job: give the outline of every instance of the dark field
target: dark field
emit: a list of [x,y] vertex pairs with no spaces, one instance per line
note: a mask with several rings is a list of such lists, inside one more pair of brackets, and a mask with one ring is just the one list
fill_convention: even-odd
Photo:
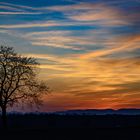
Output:
[[26,115],[9,115],[8,118],[8,128],[5,133],[1,128],[1,139],[29,139],[34,140],[39,139],[37,140],[52,139],[60,140],[62,139],[66,140],[69,139],[73,140],[74,139],[78,139],[76,140],[83,139],[87,140],[89,139],[98,140],[102,139],[123,140],[140,140],[140,116],[133,116],[113,115],[91,116],[86,116],[82,115],[82,116],[75,115],[71,116],[67,115],[37,115],[30,114]]

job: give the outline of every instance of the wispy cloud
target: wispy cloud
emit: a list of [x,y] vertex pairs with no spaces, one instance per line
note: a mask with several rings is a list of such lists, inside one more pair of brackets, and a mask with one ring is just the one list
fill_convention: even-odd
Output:
[[100,50],[95,52],[90,52],[86,54],[80,56],[82,57],[80,58],[87,59],[93,58],[96,57],[94,58],[104,56],[111,54],[120,52],[125,51],[129,51],[140,48],[140,37],[138,34],[137,36],[133,36],[123,39],[125,40],[121,39],[119,40],[120,42],[120,46],[118,46],[118,44],[114,46],[112,46],[112,48]]
[[0,28],[4,28],[8,29],[13,28],[26,28],[39,27],[45,27],[56,26],[59,24],[52,22],[44,23],[46,22],[42,23],[29,23],[21,24],[7,25],[0,25]]
[[57,6],[51,7],[48,9],[53,10],[63,12],[67,17],[73,20],[80,21],[91,21],[98,22],[95,24],[106,26],[117,26],[131,24],[126,21],[123,16],[123,19],[121,15],[122,14],[118,9],[110,6],[108,6],[104,4],[99,4],[79,3],[81,4],[76,4],[68,6]]
[[0,9],[3,10],[1,9],[6,10],[19,11],[24,11],[21,9],[9,6],[4,5],[0,5]]
[[58,43],[60,44],[56,43],[50,43],[43,41],[38,42],[40,41],[36,42],[38,41],[34,42],[32,42],[32,45],[39,46],[44,46],[56,48],[70,49],[75,50],[84,50],[81,48],[79,48],[75,46],[67,45],[63,43]]
[[67,31],[63,30],[65,31],[48,31],[28,33],[29,34],[24,35],[24,38],[28,39],[29,40],[30,40],[33,45],[42,46],[48,46],[57,48],[61,48],[77,50],[87,50],[89,45],[91,46],[96,45],[95,40],[94,40],[91,38],[87,39],[87,37],[86,39],[84,35],[83,37],[81,36],[77,36],[73,35],[74,31]]
[[[21,5],[20,5],[9,3],[4,2],[0,2],[1,6],[7,6],[11,8],[21,9],[24,10],[22,9],[27,10],[32,10],[37,9],[29,6]],[[8,9],[9,9],[9,8],[8,7]]]
[[83,26],[82,25],[88,26],[89,24],[89,26],[93,24],[91,22],[87,23],[83,23],[77,22],[77,23],[70,21],[71,22],[63,21],[59,21],[49,20],[48,22],[44,21],[40,22],[27,23],[23,24],[15,24],[11,25],[13,24],[8,25],[4,24],[6,25],[0,25],[0,28],[8,28],[6,29],[15,28],[25,28],[40,27],[53,27],[57,26],[61,27],[65,26],[63,27],[68,26],[81,26],[79,25]]
[[[0,2],[1,6],[0,4],[0,8],[1,12],[0,10],[0,15],[29,15],[42,14],[42,12],[38,10],[39,11],[35,10],[37,11],[34,10],[33,12],[33,8],[28,6],[24,6],[12,4],[10,3]],[[4,10],[6,11],[3,11]]]
[[0,12],[0,15],[31,15],[42,14],[39,12],[35,12],[37,13],[33,12]]

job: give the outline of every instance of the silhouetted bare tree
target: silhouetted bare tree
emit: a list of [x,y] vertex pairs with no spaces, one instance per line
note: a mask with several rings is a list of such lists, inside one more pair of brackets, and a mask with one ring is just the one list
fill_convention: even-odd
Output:
[[40,104],[42,95],[47,93],[48,89],[48,88],[45,83],[41,82],[38,81],[36,77],[37,73],[36,72],[36,67],[38,64],[34,58],[22,56],[14,52],[16,51],[11,47],[4,46],[0,46],[0,106],[2,113],[2,117],[3,127],[6,128],[7,126],[7,117],[6,113],[7,107],[12,106],[16,103],[21,103],[21,102],[25,103],[25,101],[29,101],[32,104]]

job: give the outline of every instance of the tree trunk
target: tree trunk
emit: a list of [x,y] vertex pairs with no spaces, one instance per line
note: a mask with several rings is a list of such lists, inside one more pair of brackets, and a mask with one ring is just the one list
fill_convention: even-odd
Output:
[[3,129],[7,129],[7,119],[6,106],[3,106],[2,109],[2,123]]

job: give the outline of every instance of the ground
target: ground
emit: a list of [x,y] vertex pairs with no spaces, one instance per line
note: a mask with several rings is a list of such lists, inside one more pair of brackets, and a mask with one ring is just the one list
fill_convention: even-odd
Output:
[[28,140],[26,139],[35,140],[46,140],[44,139],[51,140],[60,140],[64,139],[65,140],[69,139],[71,140],[75,139],[77,140],[81,139],[90,140],[101,140],[105,139],[110,140],[140,140],[140,116],[120,116],[116,115],[96,116],[78,116],[72,115],[74,116],[49,115],[11,115],[13,116],[9,116],[9,120],[8,123],[9,125],[7,130],[3,130],[1,127],[1,139],[7,140],[15,139],[22,140]]

